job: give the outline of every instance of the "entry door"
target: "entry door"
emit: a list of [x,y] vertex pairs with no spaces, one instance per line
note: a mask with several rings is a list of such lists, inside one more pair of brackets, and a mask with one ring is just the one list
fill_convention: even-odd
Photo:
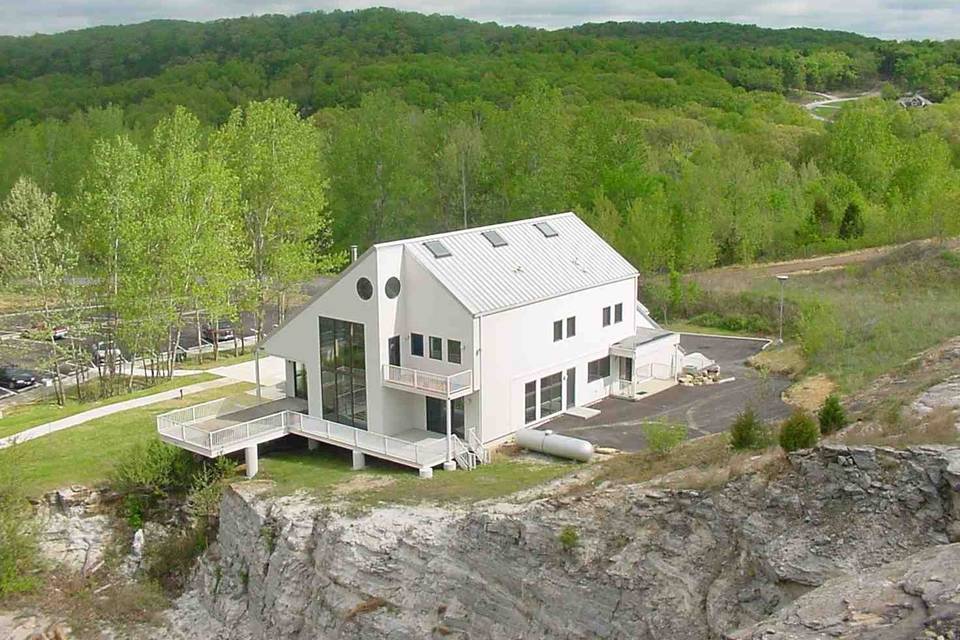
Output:
[[426,426],[427,430],[446,435],[446,422],[445,401],[440,399],[429,397],[425,397],[426,405],[425,411],[426,413]]
[[633,377],[632,371],[633,367],[633,358],[620,357],[620,364],[621,368],[620,373],[620,379],[626,381],[631,381]]
[[451,431],[461,438],[465,438],[464,399],[460,398],[449,401],[449,405],[443,400],[430,397],[426,397],[426,428],[430,431],[446,435],[446,413],[449,408],[451,412]]
[[400,336],[395,336],[388,339],[389,364],[393,366],[400,366]]
[[567,369],[566,392],[566,407],[570,408],[575,406],[576,382],[576,368]]

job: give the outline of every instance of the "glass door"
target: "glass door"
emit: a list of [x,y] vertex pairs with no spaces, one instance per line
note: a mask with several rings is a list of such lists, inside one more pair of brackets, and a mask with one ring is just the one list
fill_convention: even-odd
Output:
[[400,366],[400,336],[394,336],[388,339],[389,364],[393,366]]
[[566,407],[570,408],[575,406],[576,382],[576,367],[567,370],[566,375],[567,376],[566,383]]

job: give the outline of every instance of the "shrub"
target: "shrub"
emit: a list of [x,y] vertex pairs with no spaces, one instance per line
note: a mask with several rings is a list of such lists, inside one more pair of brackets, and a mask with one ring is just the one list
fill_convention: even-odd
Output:
[[767,447],[770,441],[770,436],[766,426],[757,418],[753,408],[748,408],[737,416],[730,428],[730,438],[731,446],[736,450],[755,450]]
[[849,422],[845,412],[837,396],[831,393],[825,400],[818,413],[820,432],[825,435],[839,430],[846,426]]
[[572,526],[568,525],[563,528],[558,536],[558,540],[565,551],[571,551],[580,544],[579,535],[576,529]]
[[151,440],[145,445],[138,445],[132,448],[125,457],[116,464],[111,474],[111,480],[115,489],[121,493],[141,492],[152,493],[164,493],[169,490],[188,490],[193,482],[193,477],[200,463],[195,462],[190,453],[157,440]]
[[29,504],[20,490],[21,481],[18,469],[18,453],[13,449],[4,459],[0,469],[0,599],[13,594],[31,590],[35,585],[34,573],[39,564],[36,524]]
[[818,426],[811,416],[805,412],[798,409],[784,422],[780,430],[779,441],[781,447],[787,452],[812,447],[817,443],[820,434]]
[[686,426],[681,424],[671,424],[659,422],[649,422],[644,424],[642,428],[644,433],[649,450],[659,455],[665,455],[671,451],[685,439],[687,434]]
[[147,577],[157,581],[168,593],[177,594],[182,591],[195,561],[208,546],[211,530],[204,524],[200,523],[172,534],[155,545],[146,545],[144,560]]

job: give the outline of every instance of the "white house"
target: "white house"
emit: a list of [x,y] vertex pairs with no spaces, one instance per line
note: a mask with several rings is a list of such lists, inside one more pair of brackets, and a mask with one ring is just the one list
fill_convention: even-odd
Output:
[[[678,335],[659,328],[636,300],[638,271],[573,213],[560,214],[380,244],[371,247],[302,310],[264,341],[264,351],[287,360],[286,396],[302,403],[300,411],[285,411],[281,435],[289,432],[354,449],[356,465],[363,464],[363,455],[372,455],[421,468],[457,461],[468,468],[486,456],[485,446],[506,438],[521,428],[536,426],[572,408],[590,404],[612,394],[634,397],[648,380],[676,380],[681,355]],[[227,436],[228,446],[215,451],[216,437],[209,437],[211,447],[192,448],[210,456],[270,438],[248,433],[244,437]],[[184,438],[164,437],[182,446]],[[237,429],[235,424],[212,431]]]

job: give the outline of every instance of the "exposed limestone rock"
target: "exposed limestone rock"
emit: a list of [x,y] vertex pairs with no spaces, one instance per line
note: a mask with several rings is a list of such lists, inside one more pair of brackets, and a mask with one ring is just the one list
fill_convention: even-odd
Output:
[[877,640],[960,640],[960,545],[952,544],[932,548],[864,574],[836,578],[803,596],[760,624],[729,636],[730,640],[819,640],[823,638],[840,637],[850,640],[864,639]]
[[54,563],[72,571],[89,571],[100,562],[112,535],[112,519],[101,511],[102,497],[99,491],[79,486],[48,493],[38,506],[38,514],[41,522],[40,543],[41,552]]
[[[621,638],[685,640],[719,637],[756,624],[804,596],[843,576],[860,576],[949,541],[960,518],[960,448],[920,447],[906,451],[866,447],[827,446],[791,455],[789,469],[772,481],[759,474],[745,476],[711,492],[652,490],[648,487],[615,485],[523,503],[502,502],[460,510],[425,507],[378,509],[360,516],[339,513],[307,496],[269,497],[266,483],[240,483],[224,495],[218,541],[205,554],[190,587],[170,616],[173,637],[235,640],[282,638]],[[960,583],[960,568],[945,562],[940,579]],[[566,548],[557,538],[566,526],[576,531],[576,545]]]

